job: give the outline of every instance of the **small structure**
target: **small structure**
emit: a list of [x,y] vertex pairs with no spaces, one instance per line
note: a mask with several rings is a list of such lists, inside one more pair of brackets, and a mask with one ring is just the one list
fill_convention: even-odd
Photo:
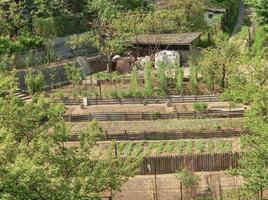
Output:
[[170,34],[166,34],[144,35],[138,35],[133,37],[131,41],[133,46],[132,49],[132,53],[137,57],[143,57],[147,55],[153,55],[161,51],[166,50],[171,50],[179,52],[180,56],[180,64],[184,66],[187,65],[188,58],[190,54],[193,49],[193,46],[200,40],[201,32],[189,32],[191,33]]
[[[205,20],[207,23],[207,24],[211,26],[218,22],[220,23],[220,24],[222,28],[227,19],[227,17],[226,13],[227,13],[226,9],[220,8],[207,8],[206,11],[205,15],[204,13]],[[220,21],[217,21],[218,20]]]
[[163,50],[165,51],[163,51],[156,53],[155,58],[155,65],[157,69],[157,65],[162,62],[168,65],[173,64],[180,65],[180,56],[179,52],[175,51]]

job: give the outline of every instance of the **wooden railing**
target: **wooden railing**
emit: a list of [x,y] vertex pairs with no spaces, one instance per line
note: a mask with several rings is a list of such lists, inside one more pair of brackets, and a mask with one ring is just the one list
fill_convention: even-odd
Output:
[[69,114],[64,116],[64,120],[67,122],[83,122],[95,120],[98,121],[140,121],[157,120],[178,119],[194,119],[199,118],[197,119],[208,118],[230,118],[243,117],[244,113],[244,111],[243,110],[235,111],[229,110],[231,111],[219,111],[207,110],[209,111],[198,112],[194,112],[174,113],[176,112],[170,113],[142,113],[144,112],[136,113],[127,113],[123,112],[109,113],[93,113],[85,115],[73,115]]

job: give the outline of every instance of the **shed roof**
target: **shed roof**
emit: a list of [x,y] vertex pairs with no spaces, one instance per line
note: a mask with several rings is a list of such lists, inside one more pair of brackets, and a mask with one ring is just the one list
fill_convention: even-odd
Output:
[[207,8],[206,10],[211,12],[218,13],[226,13],[226,9],[222,8]]
[[194,41],[199,38],[202,33],[200,32],[192,32],[188,33],[172,34],[162,34],[144,35],[138,35],[133,37],[132,39],[132,43],[134,44],[138,44],[161,45],[189,45]]

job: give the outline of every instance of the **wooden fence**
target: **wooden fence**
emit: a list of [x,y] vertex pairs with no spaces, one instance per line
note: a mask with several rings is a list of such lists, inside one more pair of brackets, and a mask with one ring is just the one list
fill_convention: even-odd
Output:
[[[166,97],[152,98],[127,98],[107,99],[93,99],[87,98],[87,105],[103,105],[124,104],[159,104],[168,102],[173,103],[183,103],[204,102],[218,102],[220,99],[220,97],[216,95],[208,95],[188,96],[181,96],[171,95]],[[78,105],[83,103],[83,99],[65,99],[67,100],[55,101],[59,103],[63,103],[66,105]]]
[[[109,135],[108,131],[105,131],[105,133],[100,139],[100,141],[110,141],[114,140],[121,141],[128,140],[132,141],[139,140],[168,140],[187,139],[191,139],[212,138],[226,138],[237,137],[243,134],[247,134],[247,131],[237,130],[224,130],[218,131],[214,130],[216,131],[193,131],[171,132],[135,132],[123,131],[120,133],[115,133],[117,134],[111,133]],[[78,141],[78,135],[71,135],[70,137],[70,141]]]
[[185,168],[194,172],[207,171],[220,171],[239,167],[238,166],[238,162],[241,155],[238,153],[219,153],[217,154],[205,154],[183,155],[176,155],[166,156],[144,157],[142,162],[140,166],[139,173],[141,175],[166,174],[176,173],[179,170]]
[[178,119],[194,119],[199,118],[197,119],[208,118],[229,118],[242,117],[244,113],[244,111],[243,110],[217,111],[212,110],[208,110],[208,111],[199,112],[171,113],[133,113],[118,112],[110,113],[95,113],[84,115],[73,115],[69,114],[64,116],[64,120],[67,122],[83,122],[95,120],[98,121],[140,121],[157,120]]

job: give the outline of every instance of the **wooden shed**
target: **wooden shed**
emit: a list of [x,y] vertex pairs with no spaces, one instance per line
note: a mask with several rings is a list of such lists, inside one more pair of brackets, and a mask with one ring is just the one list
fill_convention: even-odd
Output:
[[135,56],[139,57],[143,57],[147,55],[153,55],[158,52],[164,50],[171,50],[178,51],[180,54],[181,65],[186,65],[188,61],[189,57],[190,54],[193,49],[193,46],[200,40],[201,32],[188,32],[190,33],[168,34],[162,34],[142,35],[138,35],[133,37],[131,41],[131,42],[133,46],[132,51]]

